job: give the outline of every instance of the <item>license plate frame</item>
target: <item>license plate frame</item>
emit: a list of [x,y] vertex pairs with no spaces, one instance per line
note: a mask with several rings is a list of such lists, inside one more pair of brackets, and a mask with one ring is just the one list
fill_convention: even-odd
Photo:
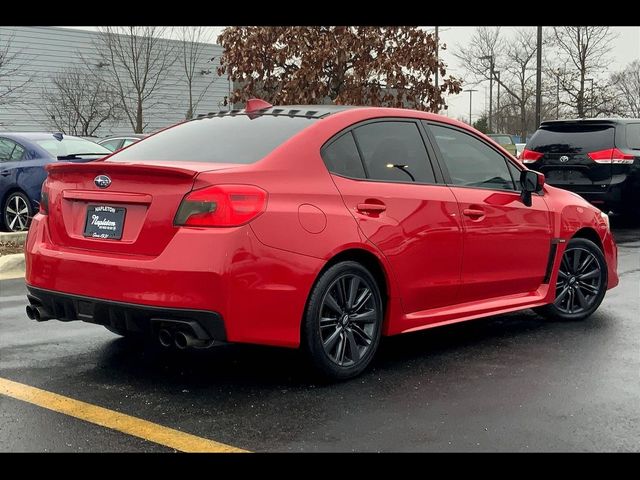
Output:
[[103,240],[121,240],[124,228],[126,213],[126,208],[102,204],[92,204],[87,206],[85,225],[83,233],[84,237]]

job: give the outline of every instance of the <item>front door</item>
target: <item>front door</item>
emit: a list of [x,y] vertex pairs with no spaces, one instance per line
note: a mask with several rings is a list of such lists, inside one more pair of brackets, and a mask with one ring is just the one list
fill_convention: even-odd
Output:
[[543,283],[551,245],[551,226],[549,212],[543,196],[534,194],[531,207],[526,206],[520,201],[519,182],[520,168],[491,146],[476,136],[458,129],[433,122],[427,124],[438,148],[445,176],[458,202],[464,225],[462,280],[459,302],[462,303],[516,294],[523,294],[535,291]]

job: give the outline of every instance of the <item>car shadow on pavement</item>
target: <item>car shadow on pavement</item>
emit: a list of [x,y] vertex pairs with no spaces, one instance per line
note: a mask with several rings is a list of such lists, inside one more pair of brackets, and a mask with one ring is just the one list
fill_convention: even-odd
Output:
[[[300,387],[341,385],[326,382],[314,375],[301,352],[289,349],[248,345],[231,344],[198,351],[175,351],[122,338],[104,344],[99,353],[96,364],[98,368],[90,371],[94,381],[141,382],[145,384],[172,387],[206,388],[214,386],[261,388]],[[523,352],[543,352],[548,349],[557,349],[559,341],[565,336],[575,342],[575,334],[606,328],[609,322],[598,312],[585,322],[549,322],[529,310],[461,323],[383,339],[377,355],[368,371],[358,378],[365,379],[372,376],[389,375],[410,370],[428,372],[438,370],[452,364],[473,364],[484,358],[492,358],[494,362],[513,362],[514,357],[526,362]]]

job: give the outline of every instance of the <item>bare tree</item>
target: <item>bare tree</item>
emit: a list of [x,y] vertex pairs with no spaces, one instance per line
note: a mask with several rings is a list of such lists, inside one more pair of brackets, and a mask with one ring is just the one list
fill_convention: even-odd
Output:
[[611,77],[611,83],[617,94],[616,98],[616,102],[621,108],[621,114],[629,117],[640,118],[640,60],[634,60],[625,68],[622,71],[614,73]]
[[31,80],[31,76],[24,73],[24,68],[28,63],[29,59],[25,57],[20,49],[15,49],[12,47],[14,35],[6,36],[0,36],[0,105],[6,105],[14,102],[20,100],[20,93]]
[[[506,38],[502,37],[500,27],[478,27],[468,44],[457,49],[453,54],[462,61],[465,68],[471,78],[466,83],[477,84],[491,78],[491,62],[493,62],[494,76],[493,80],[495,85],[499,85],[503,91],[500,97],[500,110],[507,111],[517,109],[518,117],[516,122],[520,136],[526,138],[528,130],[528,118],[527,114],[530,102],[535,95],[535,75],[536,33],[534,29],[528,29],[518,30],[513,38]],[[492,118],[497,115],[498,119],[504,116],[497,108]],[[499,120],[498,125],[505,124]],[[499,77],[495,72],[500,72]],[[496,101],[498,96],[496,91]]]
[[[214,59],[207,51],[211,49],[206,45],[212,38],[212,33],[207,27],[195,26],[189,26],[187,27],[179,27],[178,32],[178,36],[181,42],[180,49],[180,57],[179,61],[184,72],[184,78],[188,91],[188,107],[185,117],[187,120],[192,118],[199,104],[206,95],[214,80],[210,66]],[[200,75],[211,75],[205,86],[198,95],[194,97],[194,82]]]
[[553,27],[552,41],[558,52],[558,59],[553,67],[548,70],[551,74],[555,75],[562,93],[560,103],[569,107],[580,117],[584,117],[588,114],[597,117],[596,104],[603,106],[600,113],[607,113],[610,108],[605,107],[610,100],[606,98],[595,98],[597,92],[605,92],[604,86],[597,77],[598,72],[605,70],[610,64],[611,60],[608,56],[612,48],[612,40],[616,37],[607,26],[568,26],[566,27]]
[[108,120],[118,120],[121,112],[117,92],[101,77],[87,74],[82,67],[72,67],[61,72],[52,79],[51,86],[44,89],[43,94],[43,109],[50,120],[51,126],[67,134],[87,136],[94,136],[95,132]]
[[165,27],[143,26],[131,26],[129,27],[101,27],[99,38],[96,43],[96,51],[102,58],[100,65],[108,68],[107,80],[117,93],[123,110],[135,133],[142,133],[148,124],[145,120],[145,111],[162,102],[158,97],[159,88],[166,82],[169,69],[177,60],[173,44],[161,38],[169,31]]

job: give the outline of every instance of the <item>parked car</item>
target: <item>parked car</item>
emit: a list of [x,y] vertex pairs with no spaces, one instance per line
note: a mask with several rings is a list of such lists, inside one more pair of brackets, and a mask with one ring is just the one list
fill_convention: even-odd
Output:
[[0,132],[0,204],[2,211],[0,222],[2,228],[9,231],[19,231],[27,229],[32,216],[37,211],[40,200],[41,186],[46,176],[45,165],[61,160],[80,162],[100,158],[111,152],[96,143],[83,139],[58,133],[26,132],[22,133],[10,132]]
[[26,244],[27,315],[34,320],[79,320],[100,324],[121,336],[145,335],[167,348],[206,348],[222,341],[302,348],[314,366],[324,375],[338,380],[355,376],[368,367],[382,335],[394,335],[531,307],[549,318],[582,321],[598,308],[607,290],[618,285],[615,244],[606,215],[580,197],[545,184],[544,175],[526,169],[494,141],[461,122],[435,114],[403,109],[315,105],[275,107],[253,99],[246,110],[212,114],[171,127],[97,163],[49,165],[40,212],[35,216]]
[[495,141],[504,148],[508,152],[515,157],[517,156],[517,151],[516,146],[511,136],[507,134],[488,134],[488,136]]
[[516,157],[519,159],[522,152],[525,148],[526,147],[526,143],[516,143]]
[[548,183],[577,193],[605,211],[611,210],[635,217],[640,221],[640,119],[596,119],[557,120],[543,122],[527,144],[527,149],[523,152],[522,159],[531,169],[544,173]]
[[113,152],[125,147],[138,141],[147,136],[146,134],[131,134],[127,135],[112,136],[108,137],[96,142]]

